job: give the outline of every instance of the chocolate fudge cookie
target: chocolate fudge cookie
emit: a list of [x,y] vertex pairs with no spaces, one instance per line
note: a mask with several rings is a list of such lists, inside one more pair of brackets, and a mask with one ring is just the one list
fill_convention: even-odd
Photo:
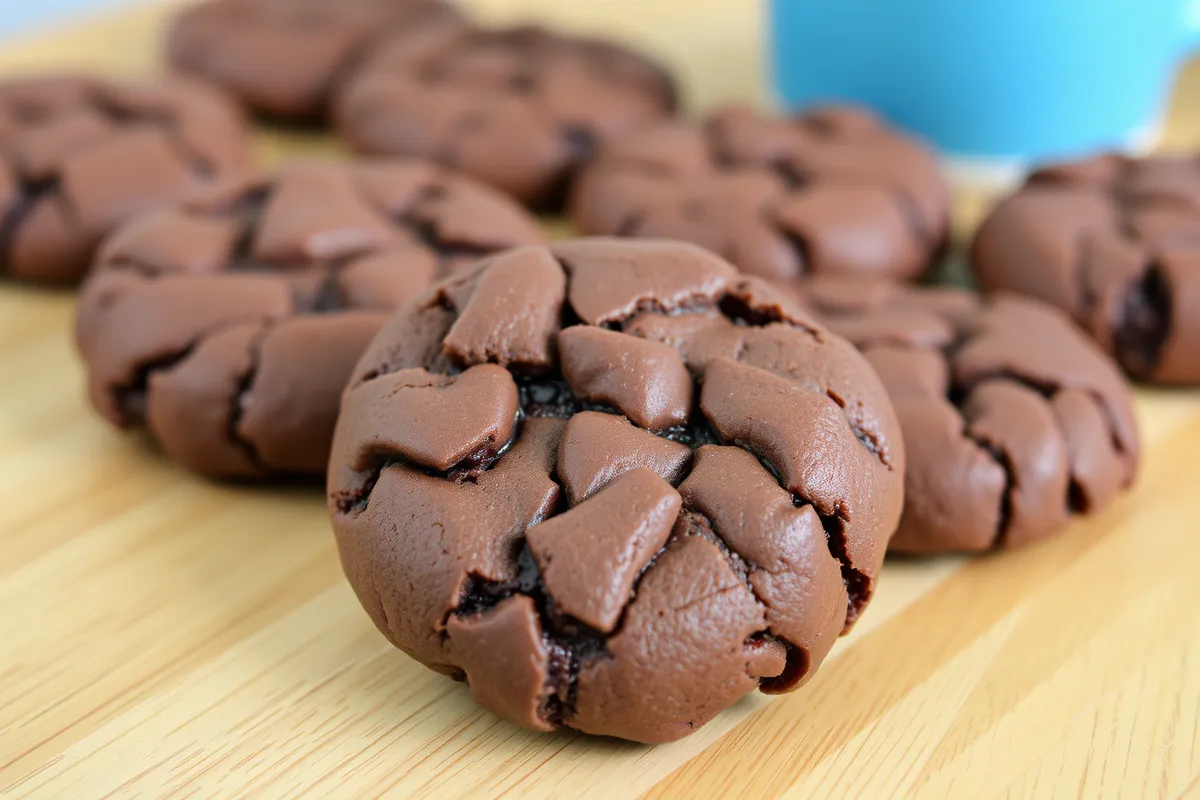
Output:
[[906,505],[890,550],[914,553],[973,551],[1016,546],[1051,535],[1063,528],[1074,514],[1096,512],[1133,481],[1140,451],[1130,392],[1116,365],[1059,311],[1037,300],[1002,294],[986,301],[966,290],[903,287],[880,282],[816,279],[805,287],[805,294],[830,328],[856,343],[881,376],[899,416],[907,453]]
[[572,38],[534,27],[488,30],[445,19],[406,29],[379,47],[335,102],[337,128],[357,152],[418,155],[458,168],[532,206],[560,205],[569,176],[599,143],[673,113],[676,94],[670,77],[660,66],[618,45],[595,40]]
[[1200,157],[1157,157],[1137,159],[1114,155],[1104,155],[1085,161],[1050,166],[1033,173],[1025,186],[999,204],[979,229],[970,254],[975,275],[987,290],[1005,289],[1036,296],[1066,311],[1116,358],[1132,378],[1162,384],[1200,384],[1200,252]]
[[122,82],[68,74],[16,78],[0,81],[0,274],[33,281],[72,283],[82,278],[102,237],[126,219],[157,206],[176,201],[215,182],[246,174],[250,157],[249,131],[239,110],[226,96],[197,81],[175,78],[149,83]]
[[695,242],[727,258],[745,272],[781,282],[809,274],[856,274],[906,279],[918,277],[930,267],[947,239],[949,212],[948,192],[928,149],[887,127],[863,110],[829,107],[788,118],[733,107],[715,113],[698,125],[668,122],[621,138],[606,146],[581,174],[572,192],[571,217],[582,233],[640,237],[666,237]]
[[321,474],[325,468],[340,394],[359,355],[390,312],[454,269],[492,251],[543,239],[536,223],[522,208],[492,190],[423,162],[381,161],[347,165],[297,164],[273,176],[215,190],[180,207],[145,216],[120,229],[104,246],[96,270],[83,289],[77,319],[77,342],[86,362],[91,402],[115,426],[145,426],[169,456],[197,472],[216,477],[260,477],[284,473]]
[[222,85],[255,112],[286,121],[306,122],[320,120],[328,114],[330,98],[342,81],[346,79],[371,44],[390,32],[424,20],[459,17],[454,7],[434,0],[208,0],[186,8],[173,19],[167,42],[167,58],[171,66]]
[[725,261],[691,244],[593,239],[505,251],[438,285],[388,322],[360,360],[343,398],[329,469],[329,502],[344,568],[365,609],[392,643],[431,668],[467,681],[476,700],[503,717],[537,730],[569,727],[648,743],[684,737],[756,687],[770,693],[790,691],[806,680],[866,605],[900,509],[904,456],[897,423],[880,381],[850,344],[826,331],[763,282],[739,276]]

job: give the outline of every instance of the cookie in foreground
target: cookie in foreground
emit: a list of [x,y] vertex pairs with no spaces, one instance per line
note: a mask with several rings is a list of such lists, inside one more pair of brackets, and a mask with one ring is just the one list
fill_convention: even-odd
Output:
[[679,242],[588,239],[509,250],[439,284],[388,322],[363,355],[344,394],[327,478],[330,510],[345,572],[368,614],[390,642],[431,668],[467,682],[479,703],[514,722],[542,731],[563,727],[646,742],[670,741],[688,735],[750,691],[789,692],[811,677],[836,639],[866,608],[902,504],[904,454],[898,424],[881,382],[852,345],[818,325],[774,289],[694,245]]
[[180,206],[136,219],[107,240],[94,273],[82,289],[75,334],[86,365],[91,402],[108,421],[120,427],[145,427],[169,457],[202,474],[226,479],[324,473],[340,394],[358,357],[389,313],[439,279],[488,252],[543,240],[535,220],[508,197],[423,161],[379,160],[345,164],[296,163],[272,175],[230,184]]

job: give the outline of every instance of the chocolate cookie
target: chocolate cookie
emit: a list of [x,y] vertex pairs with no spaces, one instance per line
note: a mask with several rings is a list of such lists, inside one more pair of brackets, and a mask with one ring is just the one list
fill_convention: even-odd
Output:
[[250,163],[249,131],[237,107],[215,89],[191,80],[175,78],[149,83],[120,82],[77,75],[62,74],[0,80],[0,274],[34,281],[70,283],[81,279],[104,235],[130,217],[163,204],[172,203],[215,182],[244,174]]
[[118,231],[105,245],[95,272],[83,289],[77,319],[77,342],[87,364],[90,399],[103,416],[118,427],[145,426],[169,456],[201,474],[220,477],[259,477],[284,473],[323,474],[341,393],[358,356],[390,312],[454,269],[492,251],[543,239],[536,223],[524,210],[496,192],[422,162],[382,161],[345,165],[297,164],[273,176],[216,190],[181,207],[144,216]]
[[336,101],[336,127],[356,151],[371,154],[406,154],[430,158],[459,169],[533,206],[560,205],[568,178],[598,144],[674,112],[675,94],[672,80],[662,67],[618,45],[595,40],[568,37],[535,27],[488,30],[445,19],[406,29],[379,47]]
[[173,19],[167,42],[167,59],[173,67],[202,77],[228,89],[245,105],[259,113],[285,121],[314,122],[327,116],[331,97],[373,43],[390,32],[422,20],[458,18],[459,11],[436,0],[209,0],[187,7]]
[[1200,158],[1158,157],[1139,159],[1104,154],[1089,160],[1046,167],[1033,173],[1025,186],[998,205],[980,228],[970,254],[975,275],[987,290],[1005,289],[1036,296],[1066,311],[1114,356],[1134,379],[1161,384],[1200,384],[1200,232]]
[[899,416],[907,453],[906,502],[900,526],[889,547],[894,551],[916,553],[975,551],[1016,546],[1051,535],[1064,527],[1072,515],[1097,511],[1134,480],[1139,450],[1131,393],[1115,364],[1055,309],[1036,300],[1003,294],[987,301],[965,290],[902,287],[880,282],[816,279],[804,288],[807,297],[829,327],[857,344],[881,376]]
[[673,740],[692,732],[749,691],[787,692],[805,681],[869,601],[886,545],[900,512],[904,454],[895,417],[879,380],[850,344],[819,327],[764,283],[739,276],[729,264],[691,244],[594,239],[518,249],[485,259],[473,269],[440,284],[391,319],[364,354],[343,397],[328,478],[330,507],[344,568],[364,607],[391,642],[429,667],[468,682],[476,700],[503,717],[541,731],[563,726],[646,742]]
[[584,234],[677,238],[695,242],[727,258],[745,272],[778,281],[793,280],[805,274],[851,274],[913,279],[928,270],[948,238],[949,195],[931,154],[924,146],[886,127],[864,110],[830,107],[788,119],[734,107],[714,113],[699,125],[668,122],[613,141],[584,169],[573,189],[570,216]]

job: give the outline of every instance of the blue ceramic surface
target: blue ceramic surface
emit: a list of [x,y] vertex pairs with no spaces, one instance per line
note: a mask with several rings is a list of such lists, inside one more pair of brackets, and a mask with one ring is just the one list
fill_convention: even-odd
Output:
[[1200,0],[768,0],[769,35],[776,94],[787,108],[833,99],[857,101],[873,106],[896,124],[921,134],[949,154],[979,158],[1022,159],[1068,156],[1104,147],[1121,146],[1159,120],[1178,63],[1200,40]]

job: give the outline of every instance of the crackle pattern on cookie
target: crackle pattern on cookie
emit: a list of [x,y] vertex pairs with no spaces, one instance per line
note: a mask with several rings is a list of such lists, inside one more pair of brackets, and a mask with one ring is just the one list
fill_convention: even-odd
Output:
[[912,278],[926,271],[946,241],[950,200],[931,153],[918,143],[890,129],[863,110],[830,106],[795,117],[781,117],[735,107],[715,112],[698,125],[680,122],[664,123],[623,137],[602,149],[597,158],[584,169],[572,192],[571,216],[583,233],[637,237],[676,238],[697,243],[727,258],[742,271],[781,282],[809,274],[850,274]]
[[208,0],[190,5],[173,18],[167,38],[166,58],[174,68],[203,78],[224,88],[250,109],[274,119],[303,122],[320,121],[328,115],[331,99],[376,42],[399,29],[440,20],[459,20],[460,12],[452,5],[435,0]]
[[75,334],[87,366],[92,403],[115,425],[145,425],[169,456],[204,475],[246,477],[286,473],[324,473],[340,393],[359,355],[391,311],[411,300],[429,285],[489,252],[543,240],[535,220],[518,206],[492,190],[422,162],[396,160],[343,165],[298,163],[272,176],[229,185],[179,207],[138,218],[107,240],[95,273],[82,290]]
[[1165,384],[1200,384],[1200,277],[1200,160],[1195,157],[1156,156],[1141,159],[1104,154],[1088,160],[1045,167],[1032,175],[1025,186],[1001,202],[980,228],[972,246],[971,261],[977,279],[988,290],[1009,290],[1040,298],[1067,312],[1137,380]]
[[343,399],[328,476],[330,508],[346,573],[373,621],[396,646],[434,669],[467,681],[479,702],[509,719],[541,731],[561,727],[649,742],[682,738],[750,691],[787,692],[806,680],[867,604],[900,509],[904,458],[899,429],[883,387],[853,346],[821,327],[774,289],[692,244],[591,238],[493,255],[436,287],[388,322],[360,360]]
[[1134,479],[1140,450],[1131,393],[1116,364],[1056,309],[1039,301],[1005,293],[988,299],[960,289],[907,287],[881,282],[815,279],[801,293],[830,329],[855,342],[876,369],[888,390],[900,421],[907,452],[906,501],[899,528],[889,547],[894,551],[924,553],[983,550],[1021,545],[1059,532],[1074,514],[1097,512]]
[[619,45],[598,40],[570,37],[533,26],[498,29],[478,29],[459,20],[441,19],[403,30],[376,49],[335,101],[338,132],[359,152],[378,155],[404,154],[434,159],[498,188],[531,206],[552,206],[562,202],[568,180],[596,146],[630,130],[668,116],[676,108],[675,89],[667,72],[655,63]]
[[0,80],[0,274],[33,281],[72,283],[82,278],[102,238],[121,223],[151,209],[176,202],[207,187],[247,173],[250,158],[249,131],[239,111],[226,97],[200,82],[179,78],[143,83],[110,81],[79,75],[65,74]]

